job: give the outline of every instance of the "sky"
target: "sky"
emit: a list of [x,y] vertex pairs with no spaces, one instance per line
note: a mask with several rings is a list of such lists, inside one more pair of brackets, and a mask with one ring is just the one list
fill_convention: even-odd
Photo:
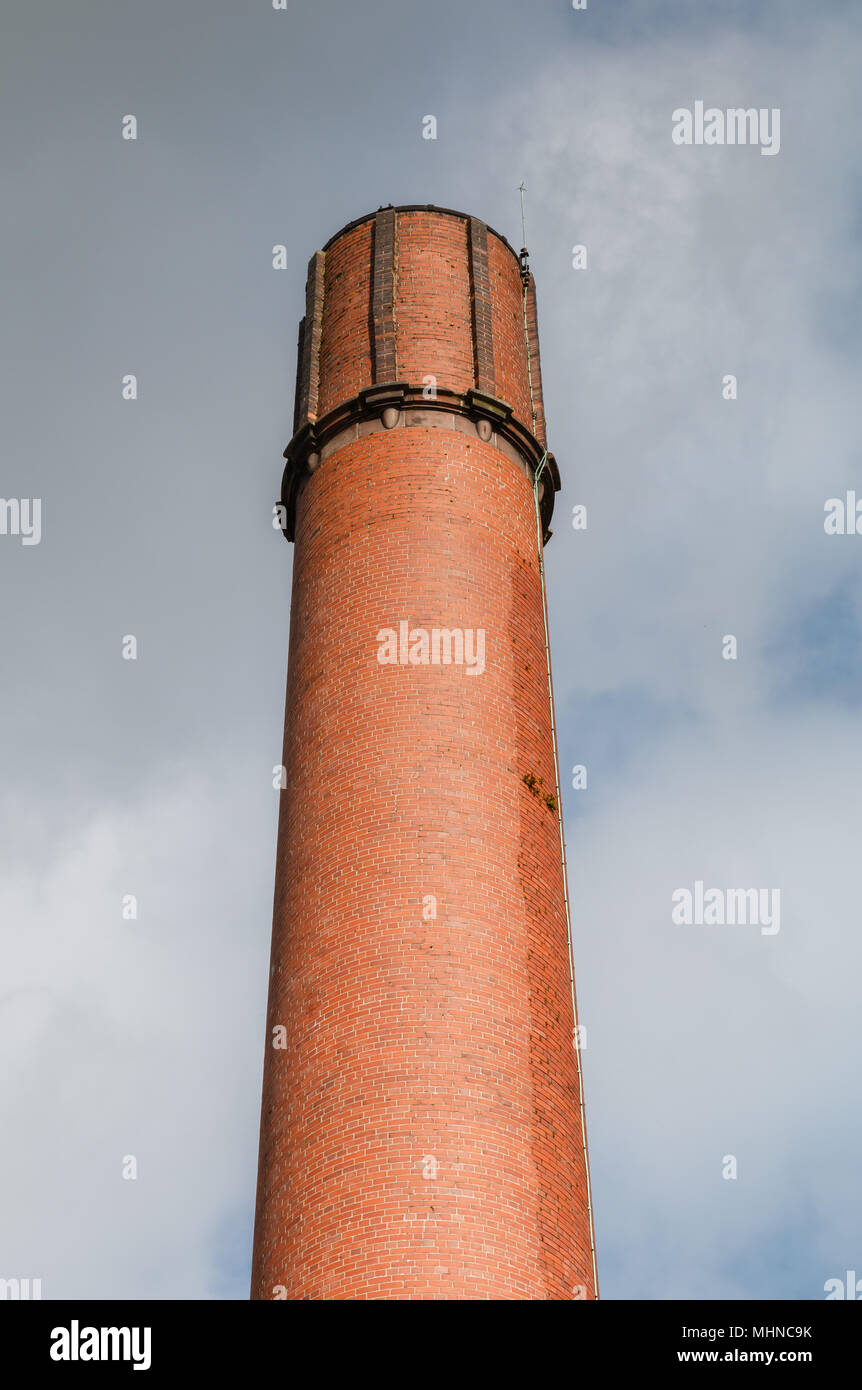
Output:
[[[862,487],[859,410],[862,201],[862,142],[857,107],[862,9],[836,0],[731,3],[499,1],[334,0],[273,11],[271,0],[4,0],[0,52],[2,148],[2,498],[41,498],[41,540],[1,534],[3,778],[0,782],[0,1277],[41,1278],[43,1298],[248,1298],[271,915],[292,553],[271,522],[292,421],[296,342],[309,256],[345,223],[385,204],[431,203],[472,213],[521,246],[518,183],[525,182],[527,243],[537,286],[547,432],[563,478],[546,558],[563,794],[601,1296],[608,1299],[823,1299],[825,1281],[862,1267],[859,847],[862,836],[862,536],[825,533],[824,505]],[[697,103],[780,111],[780,147],[674,144],[673,112]],[[696,884],[780,891],[780,929],[673,922],[672,894]],[[138,400],[121,399],[127,373],[138,377]],[[124,635],[137,636],[137,660],[122,659]],[[287,269],[273,270],[273,245],[287,246]],[[126,114],[138,119],[137,140],[121,138]],[[138,898],[137,920],[121,916],[126,894]],[[587,507],[587,529],[571,526],[573,506]]]

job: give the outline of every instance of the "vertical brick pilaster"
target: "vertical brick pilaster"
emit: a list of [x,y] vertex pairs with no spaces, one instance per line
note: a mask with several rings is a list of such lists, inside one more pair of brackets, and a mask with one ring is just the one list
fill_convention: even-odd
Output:
[[477,390],[492,395],[496,395],[493,344],[490,285],[488,265],[488,245],[486,224],[475,218],[468,218],[468,239],[475,383]]
[[294,419],[294,432],[304,424],[317,419],[320,348],[323,316],[325,253],[318,251],[310,258],[306,286],[306,314],[300,324],[299,332],[297,374],[297,386]]
[[303,380],[307,373],[307,366],[305,360],[305,344],[306,320],[304,316],[299,322],[297,348],[296,382],[295,387],[293,430],[294,435],[307,419],[307,388],[303,391]]
[[527,289],[526,308],[527,333],[533,408],[535,415],[535,435],[544,448],[547,444],[542,384],[537,317],[537,309],[535,281],[530,273]]
[[394,209],[388,208],[377,211],[374,227],[372,272],[372,356],[374,383],[393,382],[396,378],[395,282],[397,264],[396,243],[396,215]]

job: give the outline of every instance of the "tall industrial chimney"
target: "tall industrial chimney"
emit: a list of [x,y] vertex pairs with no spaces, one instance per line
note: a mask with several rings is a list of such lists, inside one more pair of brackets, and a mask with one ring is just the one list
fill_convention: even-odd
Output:
[[294,429],[282,486],[282,524],[295,552],[251,1297],[302,1300],[566,1300],[597,1297],[542,562],[560,475],[546,448],[534,285],[525,257],[478,219],[429,205],[381,209],[342,228],[310,262],[299,344]]

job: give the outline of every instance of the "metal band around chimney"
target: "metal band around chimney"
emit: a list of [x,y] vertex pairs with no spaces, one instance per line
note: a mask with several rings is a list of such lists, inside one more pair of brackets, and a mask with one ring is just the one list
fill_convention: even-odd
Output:
[[[489,444],[532,479],[545,450],[539,440],[516,418],[510,405],[473,389],[464,394],[439,388],[435,400],[426,399],[422,387],[395,382],[363,389],[357,396],[341,403],[316,422],[302,426],[283,453],[287,461],[282,480],[281,503],[285,509],[284,532],[288,540],[294,540],[296,500],[309,475],[345,445],[378,431],[402,428],[444,429],[480,440],[479,424],[490,424]],[[547,454],[547,470],[538,490],[544,541],[549,539],[555,492],[560,490],[560,474],[553,454]],[[384,414],[391,422],[393,411],[398,415],[396,424],[384,422]]]

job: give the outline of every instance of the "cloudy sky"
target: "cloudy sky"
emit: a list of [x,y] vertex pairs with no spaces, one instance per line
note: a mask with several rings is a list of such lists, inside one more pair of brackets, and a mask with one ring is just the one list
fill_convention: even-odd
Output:
[[[862,1267],[862,1209],[858,1200],[862,837],[862,536],[825,534],[824,503],[862,485],[859,412],[862,143],[857,109],[862,17],[857,2],[593,0],[579,13],[565,0],[376,0],[273,6],[265,0],[5,0],[2,22],[2,497],[43,499],[40,544],[1,535],[3,775],[0,791],[0,1229],[0,1277],[42,1278],[44,1297],[247,1298],[277,812],[270,771],[280,757],[292,553],[270,521],[292,418],[296,334],[309,255],[344,223],[385,203],[436,203],[476,214],[520,246],[519,182],[527,183],[527,238],[537,283],[548,435],[563,476],[547,563],[586,1086],[600,1280],[604,1298],[824,1298],[824,1281]],[[696,103],[780,110],[780,148],[674,145],[671,113]],[[779,889],[780,931],[673,923],[670,895],[701,880],[707,887]],[[124,374],[138,376],[139,400],[121,400]],[[138,897],[138,921],[122,920],[122,895]],[[287,246],[288,270],[272,270],[273,244]],[[571,528],[574,504],[587,506],[587,531]],[[120,138],[127,113],[138,117],[138,140]],[[571,788],[574,764],[588,767],[587,790]],[[572,269],[573,245],[588,247],[588,269]],[[124,1155],[137,1157],[138,1180],[122,1180]],[[139,659],[122,660],[122,636],[132,633]],[[422,139],[424,115],[437,116],[437,140]],[[725,636],[737,637],[737,660],[722,659]]]

